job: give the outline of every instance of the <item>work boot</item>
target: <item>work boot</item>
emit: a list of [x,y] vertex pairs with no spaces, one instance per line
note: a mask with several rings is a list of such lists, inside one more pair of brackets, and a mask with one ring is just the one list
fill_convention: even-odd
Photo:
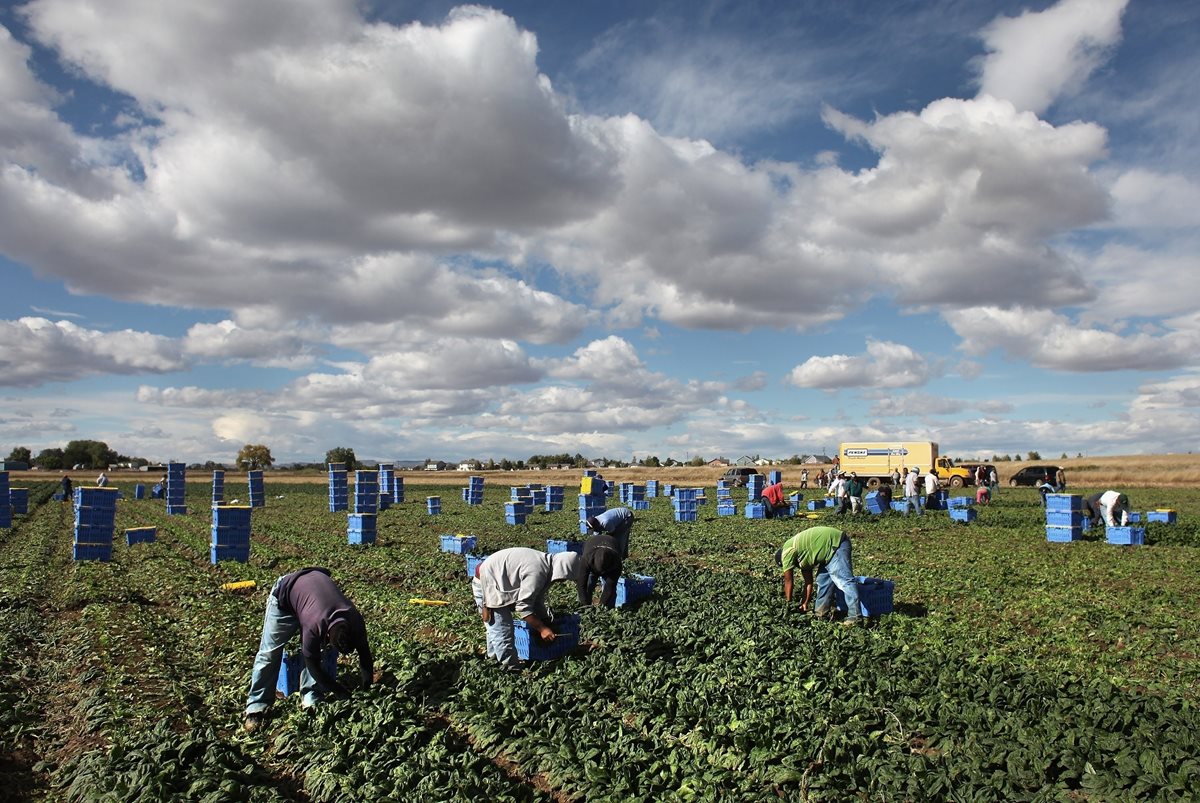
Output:
[[261,729],[265,721],[265,715],[261,712],[247,714],[243,724],[243,729],[248,733],[252,734]]
[[819,607],[814,610],[814,614],[818,620],[827,621],[831,620],[833,616],[833,610],[829,607]]
[[862,617],[857,617],[855,618],[848,618],[842,621],[841,624],[844,627],[857,627],[861,625],[862,621]]

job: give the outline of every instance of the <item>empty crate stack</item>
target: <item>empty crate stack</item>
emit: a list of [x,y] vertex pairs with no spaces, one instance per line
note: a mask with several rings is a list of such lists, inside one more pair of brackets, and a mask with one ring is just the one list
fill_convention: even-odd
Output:
[[748,501],[756,501],[761,498],[764,487],[764,477],[760,474],[752,474],[747,479]]
[[950,517],[953,521],[966,524],[975,520],[977,513],[973,506],[973,501],[971,497],[965,496],[950,497],[947,502],[947,507]]
[[481,505],[483,502],[484,480],[483,476],[472,476],[469,479],[467,488],[462,489],[462,495],[463,501],[470,505]]
[[214,506],[223,503],[224,471],[218,470],[212,471],[212,493],[211,504]]
[[508,525],[518,525],[525,524],[527,515],[529,510],[524,498],[515,498],[505,503],[505,520]]
[[377,514],[378,490],[378,480],[376,472],[363,470],[355,471],[356,484],[355,484],[353,512],[359,514]]
[[402,477],[394,476],[392,484],[392,502],[395,504],[399,504],[404,502],[404,481]]
[[604,512],[607,506],[605,497],[603,493],[603,481],[586,475],[582,480],[578,499],[579,507],[579,525],[581,534],[586,534],[588,530],[586,521],[589,517],[598,516]]
[[[10,515],[26,515],[28,512],[28,488],[20,488],[10,487],[8,493],[8,498],[11,509]],[[0,509],[0,522],[3,518],[3,511]],[[4,481],[0,481],[1,486]]]
[[166,508],[167,515],[186,515],[187,511],[186,502],[186,467],[184,463],[170,462],[167,468],[167,482],[165,490]]
[[640,485],[633,483],[621,483],[621,499],[631,510],[649,510],[649,504],[646,500],[646,490],[644,485]]
[[658,480],[646,480],[646,498],[651,499],[658,496],[659,484]]
[[[74,531],[73,560],[89,560],[110,561],[112,553],[117,494],[116,489],[96,487],[76,487],[74,494]],[[8,478],[5,473],[5,485]]]
[[329,512],[335,512],[348,511],[348,473],[344,463],[329,463],[328,469]]
[[265,506],[265,492],[263,474],[262,470],[252,470],[247,472],[249,500],[250,508],[259,508]]
[[1082,539],[1082,497],[1078,495],[1062,494],[1046,494],[1046,532],[1047,542],[1071,542]]
[[773,470],[768,473],[768,484],[773,484],[782,483],[782,472],[778,470]]
[[745,506],[744,511],[744,517],[752,519],[762,519],[766,517],[766,504],[760,499],[757,501],[748,501]]
[[551,485],[546,487],[546,495],[545,510],[548,512],[554,512],[563,510],[565,501],[565,490],[564,486]]
[[380,512],[388,510],[392,501],[392,493],[391,489],[394,477],[393,464],[386,464],[380,463],[377,469],[377,510]]
[[243,563],[248,562],[250,550],[251,522],[252,507],[248,505],[214,505],[212,509],[210,559],[212,564],[231,560]]
[[427,515],[440,515],[441,511],[441,501],[440,496],[430,496],[426,498],[427,510]]
[[373,513],[350,513],[348,517],[348,530],[347,540],[349,545],[371,545],[376,543],[377,529],[377,515]]
[[540,484],[531,484],[528,486],[531,504],[531,509],[544,508],[546,500],[546,487]]
[[696,488],[676,488],[673,500],[674,515],[676,522],[692,522],[697,520],[699,502],[697,498],[699,494]]

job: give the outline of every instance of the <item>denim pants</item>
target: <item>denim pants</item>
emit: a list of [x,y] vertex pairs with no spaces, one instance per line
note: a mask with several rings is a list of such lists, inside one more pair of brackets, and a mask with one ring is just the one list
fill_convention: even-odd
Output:
[[816,587],[815,610],[820,611],[827,610],[832,611],[834,600],[834,587],[842,591],[846,601],[848,622],[860,618],[861,611],[855,578],[852,565],[851,542],[849,538],[843,537],[839,545],[826,565],[820,568],[816,574],[815,581]]
[[919,495],[905,495],[905,501],[906,505],[905,512],[906,517],[911,509],[915,509],[918,516],[923,515],[923,510],[920,501]]
[[[521,663],[515,645],[513,618],[513,607],[491,609],[492,619],[491,624],[485,624],[487,655],[508,668],[519,667]],[[483,598],[481,584],[479,578],[473,578],[472,589],[475,603],[480,613],[483,608]]]
[[[282,578],[278,578],[268,598],[259,649],[254,662],[246,710],[246,714],[262,713],[268,709],[275,700],[276,690],[284,649],[287,643],[300,629],[299,620],[294,615],[283,613],[274,592]],[[322,697],[315,680],[306,667],[301,670],[299,690],[303,707],[308,707],[320,701]]]
[[629,554],[629,539],[634,520],[630,518],[610,534],[617,543],[622,559],[627,559]]

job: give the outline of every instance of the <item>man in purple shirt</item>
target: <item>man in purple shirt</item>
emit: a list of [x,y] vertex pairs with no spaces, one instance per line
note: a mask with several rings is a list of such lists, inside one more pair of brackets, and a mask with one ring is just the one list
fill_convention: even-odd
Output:
[[373,657],[368,643],[364,619],[353,604],[345,597],[324,568],[306,568],[278,578],[268,598],[259,650],[254,663],[244,725],[245,731],[254,732],[261,726],[274,699],[285,644],[298,632],[301,637],[301,652],[305,666],[301,673],[300,691],[303,708],[308,708],[321,700],[325,693],[339,698],[349,696],[348,689],[322,667],[322,653],[331,647],[340,653],[357,652],[363,689],[369,687],[373,674]]

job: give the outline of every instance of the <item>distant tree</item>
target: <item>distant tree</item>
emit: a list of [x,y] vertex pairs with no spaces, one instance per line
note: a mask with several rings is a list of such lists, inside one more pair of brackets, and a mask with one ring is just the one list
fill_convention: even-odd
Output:
[[1028,453],[1028,461],[1038,461],[1042,459],[1040,453],[1031,449]]
[[65,463],[63,449],[55,447],[41,450],[33,460],[33,464],[43,470],[59,470],[65,468]]
[[1081,452],[1077,453],[1077,458],[1082,458],[1083,456]]
[[698,455],[691,459],[688,463],[689,466],[697,467],[705,465],[705,461],[702,456]]
[[74,440],[69,442],[63,450],[63,462],[67,468],[80,464],[86,468],[103,469],[116,462],[118,457],[117,453],[109,448],[107,444],[101,441],[89,440]]
[[242,470],[257,470],[272,467],[274,460],[267,445],[259,444],[247,444],[242,447],[237,456],[236,463]]
[[489,458],[486,465],[486,470],[495,470],[497,466],[493,458]]
[[1060,459],[1069,459],[1067,453],[1065,452],[1063,452]]
[[646,457],[642,462],[643,465],[649,467],[661,467],[661,462],[659,457],[655,455],[651,455]]
[[499,464],[499,469],[506,471],[512,470],[514,464],[507,458],[503,458]]
[[1012,460],[1016,462],[1020,462],[1022,459],[1020,455],[1021,454],[1014,454]]
[[32,457],[31,450],[27,447],[14,447],[11,451],[7,459],[11,462],[22,462],[28,464],[32,464]]
[[326,464],[333,463],[344,463],[347,471],[355,471],[357,464],[356,456],[353,449],[349,447],[336,447],[327,451],[325,458]]

